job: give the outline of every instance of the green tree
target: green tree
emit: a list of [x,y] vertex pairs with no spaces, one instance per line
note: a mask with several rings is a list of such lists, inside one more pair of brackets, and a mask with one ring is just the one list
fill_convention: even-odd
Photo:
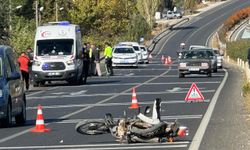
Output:
[[136,5],[138,10],[140,13],[145,19],[152,29],[154,22],[154,17],[155,13],[158,9],[162,2],[161,0],[137,0],[137,5]]

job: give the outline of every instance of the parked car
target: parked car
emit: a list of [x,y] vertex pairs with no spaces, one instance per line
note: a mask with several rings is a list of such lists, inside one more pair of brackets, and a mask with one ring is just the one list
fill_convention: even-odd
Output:
[[119,45],[125,45],[132,46],[137,54],[138,60],[139,63],[143,63],[142,56],[142,49],[141,51],[139,43],[135,42],[120,42]]
[[171,11],[166,11],[168,12],[163,12],[162,14],[162,18],[171,19],[182,18],[182,14],[181,13],[176,11],[177,12]]
[[217,55],[215,54],[213,49],[206,46],[200,45],[191,45],[189,48],[189,50],[202,50],[200,49],[206,50],[210,50],[209,55],[210,53],[211,57],[210,55],[212,63],[212,68],[213,72],[217,72],[218,68],[217,70],[218,66],[217,68],[218,64]]
[[216,56],[217,60],[217,67],[219,68],[223,68],[223,55],[219,53],[221,52],[217,49],[213,49],[214,52]]
[[149,62],[149,58],[148,60],[149,55],[147,50],[145,46],[144,45],[140,45],[140,47],[142,51],[142,58],[144,63],[148,64]]
[[118,45],[113,48],[112,66],[114,67],[123,66],[139,67],[138,66],[138,59],[137,54],[132,46],[124,45]]
[[26,99],[24,89],[24,85],[22,80],[20,71],[19,66],[12,50],[9,46],[0,45],[0,125],[3,127],[7,127],[11,125],[12,123],[12,117],[15,117],[15,120],[17,124],[24,124],[26,121]]
[[209,77],[213,76],[212,75],[212,67],[211,54],[211,50],[197,49],[195,50],[190,50],[186,51],[183,53],[184,55],[178,62],[178,66],[179,78],[185,77],[185,75],[190,74],[205,74]]

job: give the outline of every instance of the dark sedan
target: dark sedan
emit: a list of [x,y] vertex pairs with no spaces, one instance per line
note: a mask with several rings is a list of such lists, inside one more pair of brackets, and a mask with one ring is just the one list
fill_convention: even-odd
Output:
[[212,75],[212,57],[210,54],[210,50],[198,49],[196,49],[194,50],[185,51],[183,54],[183,55],[179,61],[178,68],[179,72],[179,76],[180,78],[185,77],[186,74],[205,74],[209,77],[213,76]]

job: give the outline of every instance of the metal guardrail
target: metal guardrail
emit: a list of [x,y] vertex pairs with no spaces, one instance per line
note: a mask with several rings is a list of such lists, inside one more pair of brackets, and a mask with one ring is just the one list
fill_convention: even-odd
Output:
[[180,21],[168,27],[159,34],[155,36],[152,40],[150,45],[149,45],[148,49],[151,53],[155,48],[156,44],[164,37],[168,35],[169,32],[167,34],[167,31],[170,31],[172,30],[174,26],[184,23],[189,21],[189,18],[184,18],[186,19],[183,19]]
[[233,29],[234,30],[230,33],[229,38],[230,41],[233,41],[232,38],[235,33],[242,27],[246,24],[248,23],[250,18],[247,19],[240,24],[240,25]]

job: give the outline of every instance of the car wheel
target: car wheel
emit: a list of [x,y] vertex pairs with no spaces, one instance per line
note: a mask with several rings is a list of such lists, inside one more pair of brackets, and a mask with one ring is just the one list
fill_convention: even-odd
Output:
[[15,117],[16,124],[20,125],[25,124],[26,120],[26,107],[25,100],[25,96],[23,96],[23,98],[22,107],[21,105],[22,109],[21,113],[16,116]]
[[35,87],[39,87],[39,82],[37,81],[33,81],[33,86]]
[[212,73],[210,71],[207,75],[208,77],[212,77]]
[[6,118],[0,120],[0,123],[1,127],[8,127],[12,125],[12,111],[11,106],[8,102],[7,109],[7,111]]

